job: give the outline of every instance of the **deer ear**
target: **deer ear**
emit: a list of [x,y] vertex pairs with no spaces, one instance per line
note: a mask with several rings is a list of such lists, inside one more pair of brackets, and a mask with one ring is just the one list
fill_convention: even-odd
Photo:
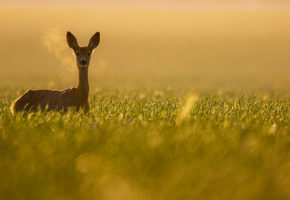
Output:
[[92,50],[98,46],[100,41],[100,33],[98,32],[96,33],[91,37],[88,47],[89,48]]
[[76,50],[78,48],[79,48],[76,37],[70,32],[67,32],[67,42],[70,48],[73,48],[71,49]]

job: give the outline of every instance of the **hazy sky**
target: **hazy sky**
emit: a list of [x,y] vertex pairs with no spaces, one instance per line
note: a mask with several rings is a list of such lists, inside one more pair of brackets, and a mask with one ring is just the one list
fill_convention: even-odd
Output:
[[[65,33],[69,30],[76,35],[81,45],[86,45],[90,36],[97,31],[101,31],[102,41],[93,58],[91,66],[91,80],[98,81],[98,85],[109,80],[137,81],[150,79],[158,81],[178,80],[183,81],[200,80],[200,84],[208,84],[220,82],[227,86],[232,86],[234,82],[239,83],[256,83],[261,86],[279,84],[282,88],[289,83],[289,71],[290,61],[289,57],[290,37],[290,0],[285,1],[259,0],[254,1],[244,0],[166,0],[128,0],[124,1],[102,0],[97,1],[89,0],[82,1],[70,0],[0,0],[0,22],[1,26],[0,39],[0,79],[3,86],[18,83],[22,86],[36,79],[41,83],[64,80],[70,86],[69,77],[76,77],[74,73],[67,73],[76,69],[75,63],[63,64],[63,62],[74,58],[65,41]],[[60,49],[61,53],[57,52],[51,53],[50,49]]]
[[43,0],[25,0],[27,1],[19,0],[1,0],[0,3],[1,6],[16,7],[43,7],[50,6],[54,7],[57,6],[70,7],[87,6],[96,5],[100,7],[117,8],[180,8],[241,8],[251,9],[260,8],[278,8],[282,9],[289,8],[290,4],[289,0],[218,0],[220,1],[212,0],[150,0],[127,0],[123,1],[109,0],[82,0],[84,1],[76,0],[49,0],[51,1]]

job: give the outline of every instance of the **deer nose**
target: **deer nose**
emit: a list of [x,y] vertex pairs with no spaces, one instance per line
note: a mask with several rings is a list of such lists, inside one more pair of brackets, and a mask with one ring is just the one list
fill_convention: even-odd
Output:
[[85,60],[81,60],[80,63],[82,65],[86,65],[87,63],[87,61]]

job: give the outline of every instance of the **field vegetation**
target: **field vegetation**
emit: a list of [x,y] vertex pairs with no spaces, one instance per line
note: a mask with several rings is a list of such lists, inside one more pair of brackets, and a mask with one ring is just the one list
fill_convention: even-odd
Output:
[[243,94],[231,92],[201,92],[175,91],[164,89],[160,90],[112,91],[106,90],[93,94],[90,99],[91,111],[87,114],[72,111],[68,113],[51,112],[21,113],[14,116],[10,113],[9,106],[18,91],[2,90],[0,101],[0,195],[1,199],[197,199],[290,199],[290,163],[289,159],[290,145],[290,102],[288,94],[265,92]]

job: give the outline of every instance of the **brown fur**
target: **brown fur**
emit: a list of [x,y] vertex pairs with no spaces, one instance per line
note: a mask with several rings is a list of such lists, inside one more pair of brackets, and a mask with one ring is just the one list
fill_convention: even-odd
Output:
[[14,112],[27,111],[37,111],[40,107],[41,111],[46,109],[49,111],[53,110],[60,111],[64,111],[66,112],[69,108],[79,110],[81,107],[86,113],[89,109],[89,105],[87,99],[82,99],[81,95],[77,88],[70,88],[72,89],[61,90],[63,91],[57,90],[29,90],[26,92],[14,102],[13,107]]
[[96,33],[91,39],[88,47],[79,47],[76,39],[69,31],[67,34],[67,40],[68,44],[74,51],[76,55],[77,60],[77,64],[79,71],[79,84],[77,88],[73,88],[64,90],[28,90],[13,103],[11,107],[12,114],[22,111],[37,111],[38,109],[52,111],[52,110],[59,111],[65,111],[65,112],[69,109],[73,109],[77,110],[82,109],[87,113],[89,109],[88,96],[89,92],[88,75],[88,68],[90,60],[91,52],[98,46],[100,38],[100,34]]

